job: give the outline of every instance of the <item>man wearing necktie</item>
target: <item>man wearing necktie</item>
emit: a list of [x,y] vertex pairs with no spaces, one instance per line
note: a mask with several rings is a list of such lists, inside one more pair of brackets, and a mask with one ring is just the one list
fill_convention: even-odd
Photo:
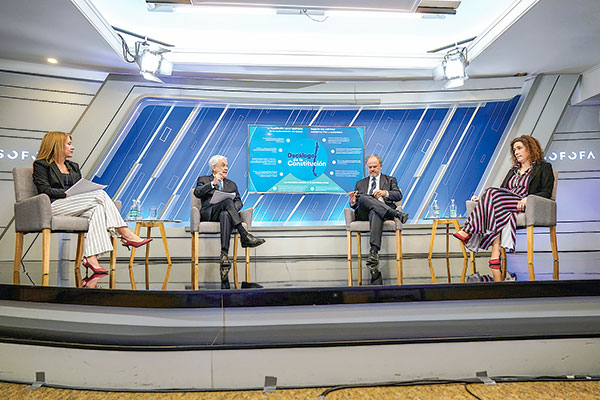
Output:
[[394,177],[381,174],[382,160],[376,153],[367,157],[366,162],[369,176],[357,182],[354,191],[349,193],[350,205],[355,211],[356,219],[370,222],[370,252],[366,263],[370,270],[371,278],[371,284],[382,284],[383,280],[379,268],[379,259],[378,254],[381,247],[381,242],[383,227],[383,221],[397,218],[404,224],[409,216],[397,210],[394,202],[402,200],[402,194]]
[[[224,289],[229,288],[229,284],[228,275],[231,263],[228,258],[228,254],[231,234],[233,228],[237,229],[240,235],[241,243],[242,247],[256,247],[264,243],[264,239],[254,237],[243,227],[241,218],[239,212],[243,207],[236,183],[227,179],[228,167],[227,160],[224,156],[216,155],[210,158],[208,163],[212,173],[206,176],[200,176],[197,181],[197,185],[194,191],[194,195],[202,201],[200,216],[200,221],[209,221],[220,222],[221,244],[220,269],[221,271],[221,287]],[[235,193],[234,199],[228,198],[216,204],[211,204],[210,201],[213,195],[216,190],[228,193]]]

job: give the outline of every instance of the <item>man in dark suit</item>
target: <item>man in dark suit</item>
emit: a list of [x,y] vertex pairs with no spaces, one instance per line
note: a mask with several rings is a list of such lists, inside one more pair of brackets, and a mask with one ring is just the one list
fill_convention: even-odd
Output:
[[380,156],[374,154],[367,157],[366,162],[369,176],[357,182],[354,191],[349,193],[350,205],[355,211],[356,219],[370,222],[370,252],[366,263],[370,270],[371,278],[371,284],[382,284],[382,277],[379,268],[379,258],[378,254],[381,247],[381,242],[384,220],[398,219],[404,224],[409,216],[397,210],[394,202],[402,200],[402,194],[394,177],[381,174],[382,162]]
[[[227,160],[224,156],[216,155],[209,160],[209,166],[213,174],[205,176],[200,176],[197,181],[197,185],[194,191],[194,195],[203,201],[200,212],[200,217],[201,221],[220,221],[221,243],[221,254],[220,258],[221,274],[221,282],[228,281],[228,274],[231,263],[228,258],[228,254],[231,234],[233,227],[237,229],[240,235],[242,247],[256,247],[264,243],[264,239],[256,238],[243,227],[239,212],[243,207],[236,183],[227,179],[228,167]],[[228,198],[216,204],[211,204],[211,199],[213,195],[217,190],[227,193],[233,193],[236,195],[232,198]]]

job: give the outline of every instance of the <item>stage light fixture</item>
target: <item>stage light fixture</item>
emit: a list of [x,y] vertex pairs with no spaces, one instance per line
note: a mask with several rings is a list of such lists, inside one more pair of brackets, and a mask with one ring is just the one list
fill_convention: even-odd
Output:
[[[156,75],[172,75],[173,63],[165,58],[164,54],[171,51],[167,47],[174,47],[173,45],[113,26],[112,26],[121,40],[123,55],[124,60],[129,63],[137,63],[140,68],[140,73],[145,79],[160,83],[165,83]],[[134,51],[131,51],[127,42],[121,34],[121,33],[138,38],[143,39],[143,41],[136,41]]]
[[469,64],[467,56],[467,51],[466,47],[458,48],[460,47],[455,47],[447,52],[441,64],[433,70],[433,76],[435,80],[447,80],[447,81],[443,88],[448,89],[462,86],[467,78],[466,68]]
[[136,42],[135,51],[135,60],[140,67],[140,73],[145,79],[160,83],[165,83],[157,75],[172,75],[172,63],[164,58],[164,54],[170,50],[159,47],[153,47],[146,41],[143,42]]

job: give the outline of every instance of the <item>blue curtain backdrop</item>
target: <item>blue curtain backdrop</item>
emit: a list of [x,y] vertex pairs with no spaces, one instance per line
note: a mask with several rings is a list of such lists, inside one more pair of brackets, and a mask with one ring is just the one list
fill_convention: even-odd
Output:
[[208,103],[193,100],[145,98],[139,102],[108,150],[93,177],[93,181],[108,185],[108,194],[123,202],[123,216],[128,212],[132,199],[140,199],[146,217],[151,207],[157,206],[162,218],[189,221],[190,209],[189,196],[198,176],[210,173],[206,162],[213,154],[223,154],[229,161],[229,177],[238,184],[245,208],[255,207],[253,225],[258,226],[283,226],[343,225],[343,208],[348,206],[347,195],[315,194],[256,194],[247,192],[247,153],[248,125],[365,126],[365,154],[377,153],[383,158],[383,173],[395,176],[404,195],[403,205],[414,223],[427,217],[431,200],[438,199],[442,215],[448,215],[451,199],[455,199],[459,214],[465,214],[465,202],[474,192],[517,105],[518,96],[509,100],[474,104],[451,104],[444,107],[377,109],[322,109],[317,107],[287,108],[258,108]]

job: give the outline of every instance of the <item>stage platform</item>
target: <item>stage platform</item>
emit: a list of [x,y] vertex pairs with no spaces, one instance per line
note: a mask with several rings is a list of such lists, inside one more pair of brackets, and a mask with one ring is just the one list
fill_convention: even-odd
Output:
[[[271,258],[252,257],[249,267],[251,281],[259,284],[266,288],[294,288],[347,286],[347,259],[339,257]],[[403,265],[404,284],[417,285],[425,285],[432,284],[431,269],[433,269],[437,283],[459,283],[465,263],[461,255],[455,253],[448,259],[438,255],[431,260],[431,266],[425,255],[409,255],[404,256]],[[560,252],[560,280],[577,280],[600,279],[600,251],[592,252]],[[191,273],[190,260],[187,254],[185,258],[174,256],[166,290],[191,290],[190,277]],[[220,289],[219,268],[216,257],[201,259],[199,265],[199,289],[204,290]],[[73,261],[60,264],[53,260],[50,265],[50,286],[74,287]],[[165,259],[150,259],[149,284],[151,290],[160,290],[163,286],[168,267]],[[535,267],[536,281],[552,280],[553,263],[551,252],[537,252],[535,256]],[[518,281],[528,281],[527,257],[525,253],[508,254],[508,270],[517,274]],[[38,286],[41,281],[41,265],[39,260],[27,261],[23,262],[27,273],[21,272],[21,285],[33,285],[26,275]],[[381,258],[380,265],[386,285],[396,285],[396,262],[389,254]],[[128,270],[128,259],[118,259],[116,271],[116,288],[127,289],[131,288]],[[142,257],[136,259],[133,267],[137,290],[145,289],[145,269]],[[0,262],[0,283],[12,284],[12,262]],[[476,269],[481,274],[491,274],[487,264],[487,256],[476,257]],[[239,261],[238,265],[240,282],[245,280],[245,263]],[[362,268],[363,284],[368,284],[368,272],[363,259]],[[357,284],[357,262],[356,257],[353,261],[354,286]],[[108,288],[108,275],[99,280],[99,287]],[[108,259],[101,260],[103,266],[108,269]],[[233,271],[229,279],[233,284]],[[469,264],[467,274],[472,272]],[[81,272],[85,277],[85,267]]]
[[[10,265],[3,269],[0,291],[0,380],[33,383],[37,372],[43,372],[48,385],[116,390],[202,390],[263,388],[266,376],[277,378],[277,387],[320,386],[430,378],[468,378],[485,369],[491,375],[531,375],[600,374],[600,281],[596,272],[599,256],[597,252],[582,253],[561,253],[561,281],[551,281],[552,263],[542,261],[545,254],[536,255],[538,282],[523,281],[500,283],[459,283],[463,258],[450,258],[450,283],[448,283],[446,258],[432,260],[438,283],[432,285],[428,260],[408,257],[405,261],[405,285],[396,286],[395,277],[388,275],[384,286],[346,287],[346,260],[259,260],[251,265],[251,278],[265,286],[261,289],[218,290],[216,279],[201,284],[202,291],[185,290],[190,275],[189,263],[174,263],[168,290],[160,290],[166,266],[158,262],[151,265],[152,290],[143,290],[143,266],[136,265],[137,291],[130,291],[126,266],[118,265],[118,289],[78,289],[68,285],[70,278],[61,279],[53,263],[54,282],[65,286],[13,286],[6,281]],[[518,273],[520,279],[527,276],[527,268],[518,261],[526,256],[518,254],[509,257],[509,269]],[[384,274],[394,271],[395,261],[387,258],[382,263]],[[36,282],[37,263],[27,263],[28,272]],[[215,263],[202,263],[207,274],[217,273]],[[476,262],[481,272],[487,273],[483,257]],[[240,279],[245,268],[240,264]]]

